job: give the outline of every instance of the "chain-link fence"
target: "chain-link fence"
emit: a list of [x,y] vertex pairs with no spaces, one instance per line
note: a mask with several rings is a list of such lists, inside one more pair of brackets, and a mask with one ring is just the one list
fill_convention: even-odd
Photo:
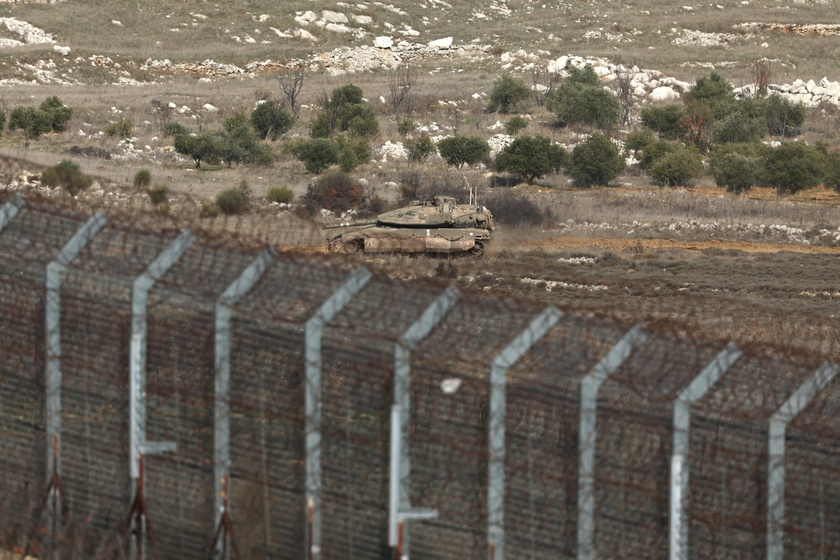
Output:
[[310,254],[290,254],[185,230],[149,228],[36,200],[4,195],[0,212],[0,548],[44,557],[273,558],[333,560],[391,558],[395,549],[414,558],[442,559],[645,558],[832,558],[840,555],[840,488],[836,463],[839,441],[837,367],[812,356],[769,353],[695,339],[682,327],[625,324],[579,312],[462,291],[430,281],[401,281]]

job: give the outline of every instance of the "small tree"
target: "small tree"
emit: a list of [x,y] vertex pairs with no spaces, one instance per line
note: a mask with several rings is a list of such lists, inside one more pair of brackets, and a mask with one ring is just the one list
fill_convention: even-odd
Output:
[[779,195],[796,193],[801,190],[815,187],[821,182],[825,163],[825,155],[816,148],[799,142],[787,142],[775,148],[768,148],[762,160],[762,171],[760,179],[764,185],[776,188]]
[[299,95],[302,89],[305,77],[304,67],[300,65],[295,68],[282,72],[278,77],[278,82],[283,93],[293,114],[295,119],[299,117],[300,107],[298,100]]
[[75,196],[92,185],[92,178],[82,173],[78,164],[70,160],[63,160],[54,166],[44,171],[41,176],[41,183],[51,188],[64,188],[70,195]]
[[766,118],[763,114],[754,116],[745,111],[734,111],[713,125],[711,137],[714,143],[735,143],[756,142],[761,140],[767,134],[767,127]]
[[219,156],[227,165],[238,164],[270,165],[274,158],[271,147],[259,141],[256,131],[249,125],[241,125],[228,130],[223,134],[219,143]]
[[679,124],[684,112],[683,106],[676,104],[670,104],[661,106],[651,106],[643,108],[641,112],[641,121],[644,127],[648,128],[657,132],[662,140],[678,140],[681,136]]
[[679,148],[679,143],[660,140],[647,144],[641,151],[639,165],[642,170],[650,171],[657,162],[671,152]]
[[604,135],[600,133],[595,133],[584,142],[576,146],[573,151],[568,169],[569,174],[573,179],[576,187],[588,187],[596,185],[606,186],[616,178],[625,167],[625,162],[617,146]]
[[608,131],[618,123],[621,110],[620,104],[616,97],[602,87],[599,79],[592,66],[588,65],[582,69],[572,68],[570,77],[556,89],[549,93],[546,99],[546,107],[557,115],[558,120],[561,126],[574,125],[589,125]]
[[310,139],[305,139],[289,143],[286,148],[295,158],[304,163],[307,170],[311,173],[318,174],[339,161],[339,152],[337,144],[333,140],[325,138],[314,138]]
[[490,96],[490,101],[488,107],[488,112],[499,112],[505,114],[509,113],[530,97],[531,92],[528,86],[523,82],[515,78],[509,74],[504,74],[495,81]]
[[250,117],[250,121],[262,141],[270,137],[271,141],[276,141],[281,135],[286,133],[291,128],[294,123],[294,117],[278,102],[271,100],[264,100],[255,108]]
[[401,115],[411,115],[414,110],[414,106],[416,102],[416,96],[412,93],[412,89],[416,81],[416,76],[409,65],[403,64],[392,71],[389,76],[390,103],[395,118],[399,121]]
[[643,150],[649,145],[656,141],[655,134],[652,129],[645,127],[638,127],[628,134],[625,140],[625,149],[635,157],[638,158]]
[[695,83],[686,95],[685,99],[687,106],[700,105],[708,108],[713,119],[718,120],[724,118],[734,107],[735,101],[733,85],[717,72],[712,72],[709,76],[698,78]]
[[416,123],[412,119],[408,118],[404,118],[399,121],[398,126],[398,132],[401,136],[405,136],[416,129]]
[[516,139],[502,150],[496,158],[496,170],[514,173],[529,184],[549,173],[559,170],[568,164],[568,155],[562,147],[551,142],[548,138],[541,136],[525,136]]
[[490,154],[490,147],[488,143],[480,137],[474,136],[470,137],[457,135],[442,139],[438,143],[438,150],[442,158],[450,165],[460,167],[465,164],[474,164],[479,162]]
[[691,145],[682,145],[671,151],[654,163],[649,172],[654,181],[661,186],[686,186],[692,181],[702,175],[704,171],[703,159],[697,148]]
[[767,98],[766,113],[768,131],[772,135],[784,137],[791,137],[799,134],[799,129],[803,125],[806,115],[806,109],[804,105],[800,103],[796,103],[776,93]]
[[413,162],[424,162],[428,157],[437,152],[437,147],[428,133],[424,130],[416,140],[410,140],[406,141],[405,146],[407,150],[409,160]]
[[58,132],[65,130],[66,124],[72,118],[72,109],[68,107],[56,96],[50,96],[41,103],[39,109],[48,115],[52,130]]
[[43,134],[52,131],[52,120],[48,114],[33,107],[24,107],[15,107],[11,112],[8,126],[9,130],[23,130],[28,139],[37,139]]
[[174,139],[174,147],[177,152],[190,157],[195,161],[196,168],[200,168],[201,162],[216,163],[220,156],[220,146],[216,138],[205,132],[196,135],[188,134],[177,135]]
[[372,156],[372,153],[369,145],[367,139],[356,136],[341,136],[336,137],[336,141],[338,148],[338,163],[342,170],[346,172],[351,172],[361,165],[369,162]]
[[729,153],[723,152],[717,153],[713,152],[710,158],[710,170],[716,184],[730,192],[738,194],[750,190],[755,184],[759,171],[760,159],[737,153]]
[[505,130],[509,135],[514,136],[524,129],[528,126],[529,122],[528,120],[521,116],[514,116],[509,119],[505,124]]

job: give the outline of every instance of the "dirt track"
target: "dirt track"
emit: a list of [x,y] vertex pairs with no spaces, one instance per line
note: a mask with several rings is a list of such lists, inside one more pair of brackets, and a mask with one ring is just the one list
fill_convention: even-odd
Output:
[[538,239],[519,240],[510,243],[512,248],[523,250],[542,248],[547,249],[573,249],[584,250],[588,249],[609,250],[618,252],[675,250],[699,252],[711,248],[740,251],[751,253],[762,253],[791,252],[815,254],[831,254],[840,255],[840,248],[820,246],[774,243],[753,243],[731,240],[715,240],[696,242],[691,242],[667,239],[627,239],[589,238],[569,236],[557,236]]

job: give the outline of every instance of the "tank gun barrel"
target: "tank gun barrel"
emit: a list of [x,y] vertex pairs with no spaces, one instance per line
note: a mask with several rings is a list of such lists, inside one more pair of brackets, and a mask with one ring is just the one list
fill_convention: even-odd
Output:
[[361,226],[368,225],[373,225],[377,223],[377,219],[366,219],[362,220],[356,220],[346,221],[335,224],[329,224],[320,226],[323,229],[333,229],[351,227]]

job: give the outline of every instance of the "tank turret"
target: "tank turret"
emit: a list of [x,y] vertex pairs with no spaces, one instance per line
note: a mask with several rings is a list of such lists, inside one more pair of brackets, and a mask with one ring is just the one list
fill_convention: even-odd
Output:
[[329,245],[331,250],[346,252],[385,253],[462,253],[483,254],[486,243],[492,239],[494,226],[491,212],[485,208],[474,204],[458,204],[453,196],[435,196],[421,201],[414,201],[410,205],[381,214],[374,220],[362,220],[322,226],[326,229],[353,227],[358,228],[331,238]]

